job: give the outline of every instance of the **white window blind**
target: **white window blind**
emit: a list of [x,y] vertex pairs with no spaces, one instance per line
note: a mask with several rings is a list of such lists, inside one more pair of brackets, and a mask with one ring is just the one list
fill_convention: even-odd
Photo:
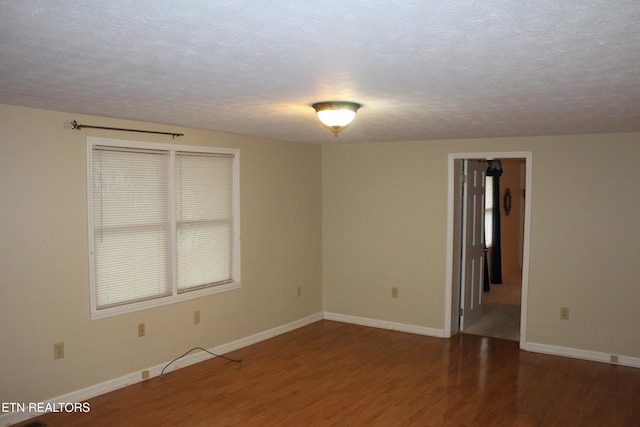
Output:
[[88,138],[88,189],[90,281],[93,319],[157,306],[239,287],[239,191],[238,150],[195,147]]
[[200,153],[178,152],[176,156],[176,223],[178,292],[184,292],[209,286],[230,282],[232,278],[232,173],[233,157]]
[[167,211],[169,205],[168,164],[168,152],[132,150],[96,146],[93,150],[93,198],[94,252],[96,303],[98,309],[165,296],[171,293],[169,226]]

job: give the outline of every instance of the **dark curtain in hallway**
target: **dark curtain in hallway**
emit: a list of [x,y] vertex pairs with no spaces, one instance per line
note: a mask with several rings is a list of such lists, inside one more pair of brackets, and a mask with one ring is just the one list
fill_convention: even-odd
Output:
[[484,268],[483,287],[483,291],[485,292],[489,292],[490,290],[490,282],[487,257],[487,251],[485,246],[484,259]]
[[501,253],[500,215],[500,188],[499,184],[502,173],[502,167],[500,159],[488,160],[487,177],[492,177],[493,181],[493,204],[492,227],[493,231],[491,253],[490,279],[492,284],[502,284]]

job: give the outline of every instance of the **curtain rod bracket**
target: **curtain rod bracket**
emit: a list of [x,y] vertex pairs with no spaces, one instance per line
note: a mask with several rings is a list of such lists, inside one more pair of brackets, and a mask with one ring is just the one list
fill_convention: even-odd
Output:
[[164,132],[143,130],[122,128],[106,127],[80,124],[75,120],[69,122],[71,129],[80,130],[84,128],[98,129],[120,131],[147,133],[154,134],[171,135],[174,140],[177,137],[184,136],[184,134],[180,133]]

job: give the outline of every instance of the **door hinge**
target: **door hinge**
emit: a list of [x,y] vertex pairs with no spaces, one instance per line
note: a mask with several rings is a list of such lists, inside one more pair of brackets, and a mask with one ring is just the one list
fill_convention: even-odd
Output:
[[463,316],[464,314],[464,310],[465,309],[461,308],[459,310],[459,316]]
[[462,175],[462,183],[466,183],[467,181],[467,175]]

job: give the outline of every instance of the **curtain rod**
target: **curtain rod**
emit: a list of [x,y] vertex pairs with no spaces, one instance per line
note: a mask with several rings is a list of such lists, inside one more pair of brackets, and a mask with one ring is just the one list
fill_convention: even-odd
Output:
[[177,137],[184,136],[184,134],[180,133],[165,132],[142,130],[122,128],[107,127],[88,125],[81,124],[77,123],[74,119],[73,121],[69,122],[72,129],[81,130],[83,128],[87,128],[108,130],[123,131],[145,133],[158,134],[167,135],[171,135],[174,140]]

